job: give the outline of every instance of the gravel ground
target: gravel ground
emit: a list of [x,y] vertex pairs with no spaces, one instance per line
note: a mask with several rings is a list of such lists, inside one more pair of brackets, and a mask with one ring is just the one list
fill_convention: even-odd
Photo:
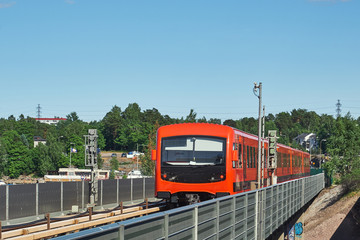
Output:
[[355,207],[355,203],[360,204],[358,200],[360,196],[360,193],[354,194],[350,196],[342,197],[344,194],[344,190],[342,186],[336,186],[334,187],[323,190],[310,206],[305,213],[304,239],[309,240],[327,240],[331,239],[333,240],[342,239],[353,240],[360,239],[360,227],[354,219],[353,215]]

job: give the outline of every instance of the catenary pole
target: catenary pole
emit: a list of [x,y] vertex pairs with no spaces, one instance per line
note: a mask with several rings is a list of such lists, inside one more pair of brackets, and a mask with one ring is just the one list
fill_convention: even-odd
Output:
[[[257,185],[258,189],[260,187],[261,171],[261,136],[262,132],[261,127],[262,129],[261,117],[262,97],[262,83],[260,82],[258,86],[255,82],[254,84],[254,88],[253,90],[255,95],[258,97],[259,101],[259,107],[258,126],[258,156],[257,173]],[[256,95],[257,89],[259,89],[259,91],[258,95]]]

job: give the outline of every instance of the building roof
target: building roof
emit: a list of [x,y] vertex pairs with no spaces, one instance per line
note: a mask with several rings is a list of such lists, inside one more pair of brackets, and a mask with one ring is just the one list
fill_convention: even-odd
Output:
[[46,141],[46,139],[41,138],[43,137],[38,136],[34,136],[33,139],[35,141]]
[[68,119],[65,118],[36,118],[34,119],[39,121],[42,120],[59,120],[57,121],[63,120],[64,121]]

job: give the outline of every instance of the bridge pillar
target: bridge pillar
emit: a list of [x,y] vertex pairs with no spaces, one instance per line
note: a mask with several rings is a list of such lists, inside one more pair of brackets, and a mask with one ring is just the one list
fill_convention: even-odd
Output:
[[304,207],[301,209],[296,213],[287,221],[274,232],[268,239],[275,240],[305,240],[304,235],[304,215],[306,208],[307,207]]
[[302,208],[287,225],[285,229],[286,229],[286,231],[284,235],[284,239],[289,240],[305,240],[304,235],[304,212],[305,212]]

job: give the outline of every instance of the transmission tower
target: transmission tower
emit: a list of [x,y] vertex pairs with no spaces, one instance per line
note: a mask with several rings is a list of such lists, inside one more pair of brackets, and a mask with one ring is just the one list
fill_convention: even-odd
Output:
[[336,117],[340,117],[341,115],[341,109],[342,103],[341,105],[340,101],[339,99],[336,105],[337,108],[336,109],[337,114]]
[[41,109],[40,104],[38,104],[37,109],[37,118],[41,118]]

